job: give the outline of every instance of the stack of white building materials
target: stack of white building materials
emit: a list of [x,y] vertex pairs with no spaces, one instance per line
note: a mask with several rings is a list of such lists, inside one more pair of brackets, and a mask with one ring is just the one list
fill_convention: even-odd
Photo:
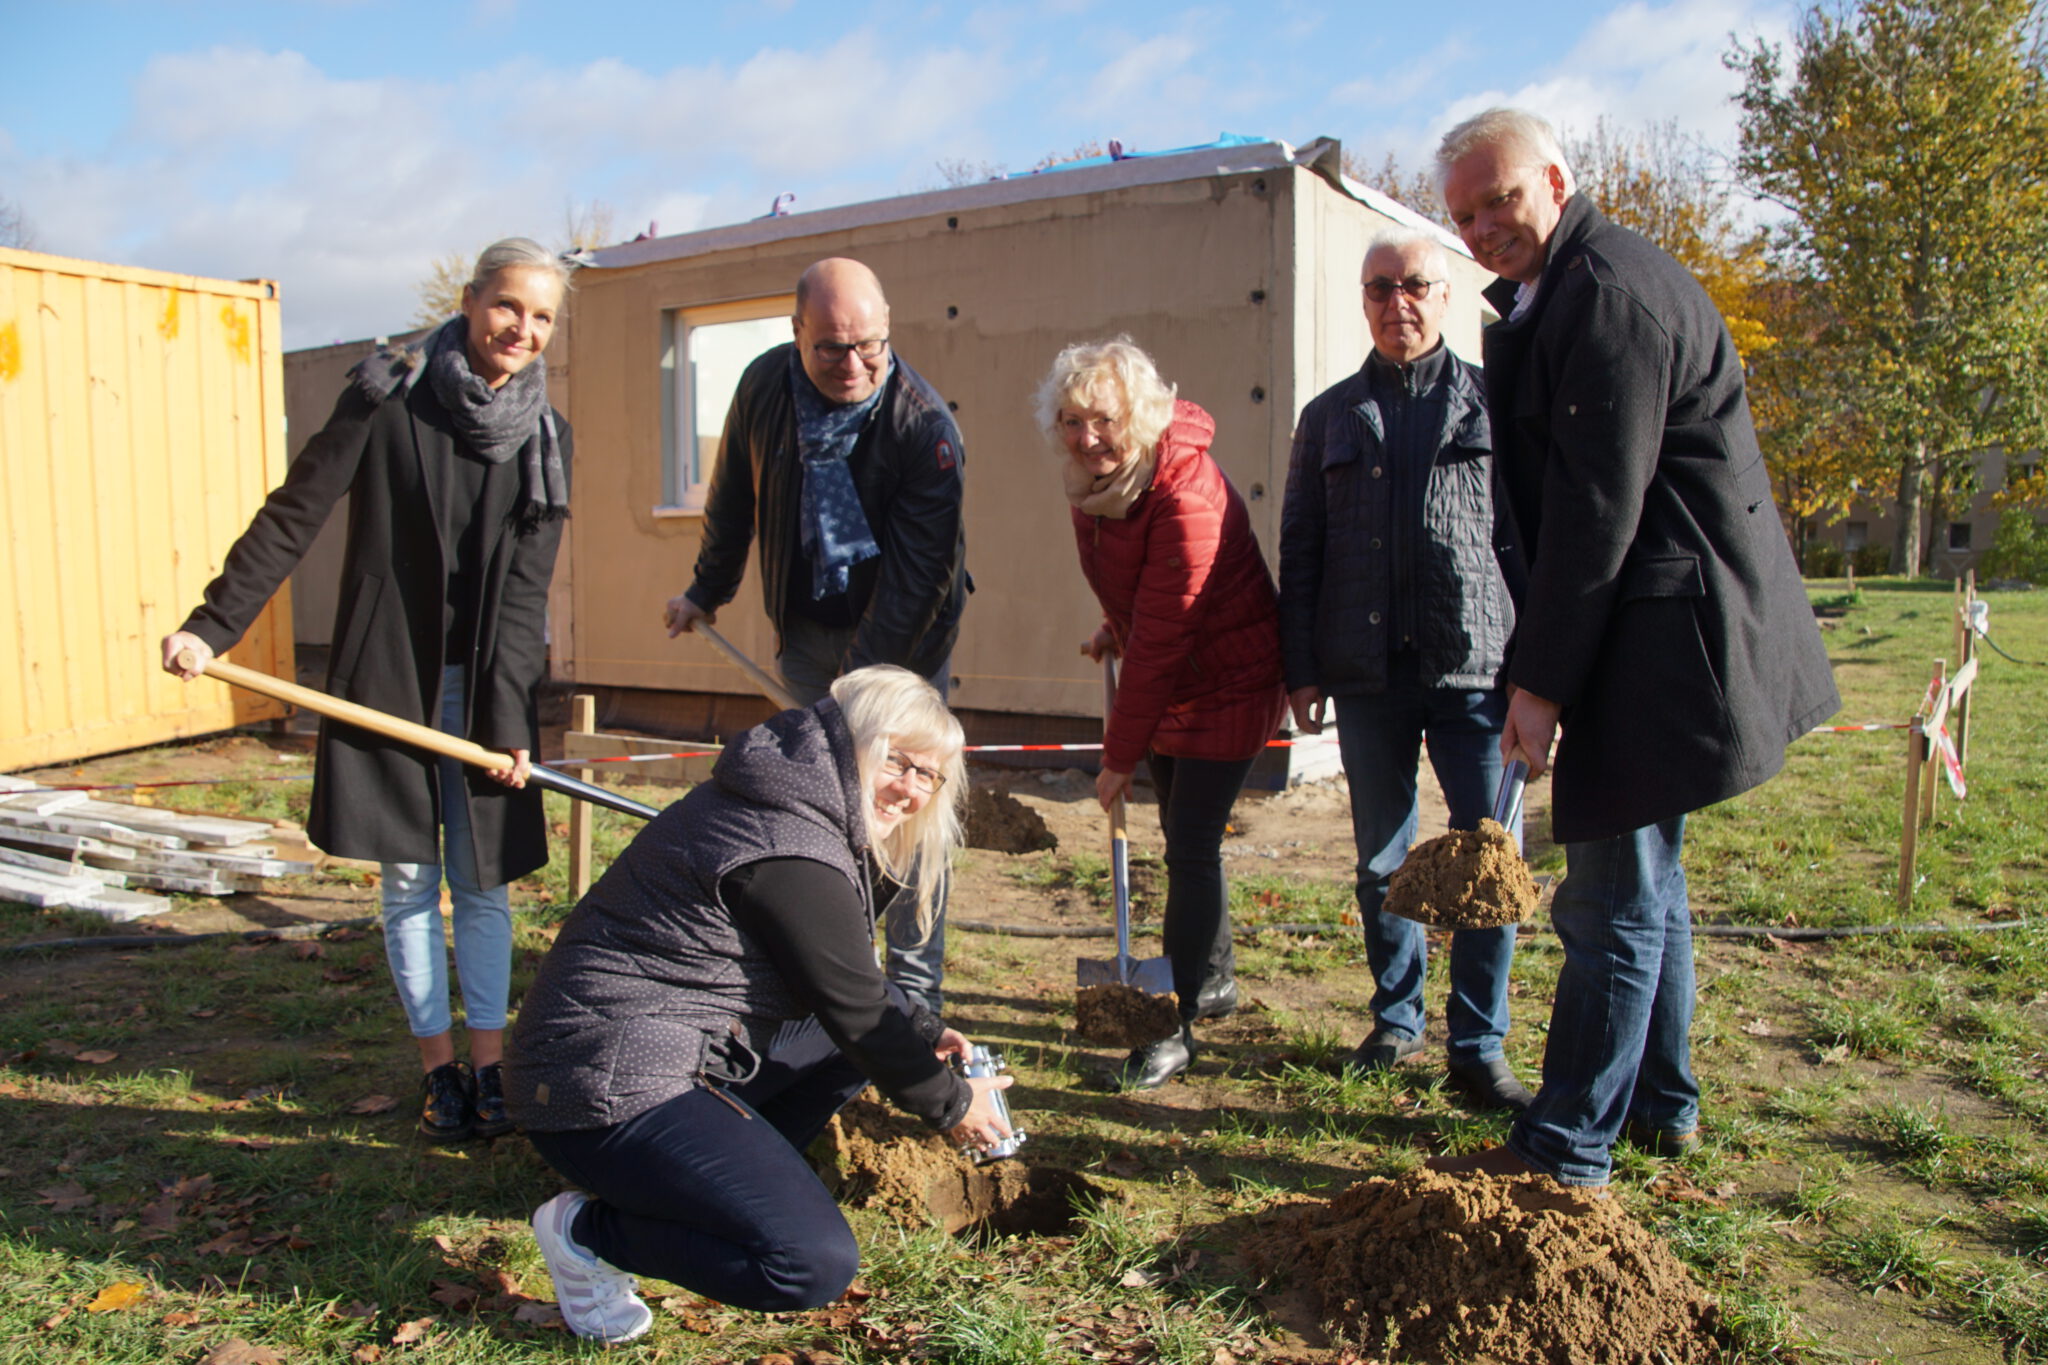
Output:
[[259,842],[274,835],[268,822],[192,814],[94,799],[88,792],[52,789],[0,774],[0,899],[91,911],[122,922],[170,910],[168,899],[134,889],[140,887],[212,895],[261,889],[260,878],[312,873],[317,864],[278,857],[276,847]]

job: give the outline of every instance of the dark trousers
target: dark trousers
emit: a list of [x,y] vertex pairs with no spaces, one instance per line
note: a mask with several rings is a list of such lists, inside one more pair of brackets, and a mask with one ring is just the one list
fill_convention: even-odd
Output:
[[834,1199],[802,1154],[838,1111],[867,1086],[867,1078],[837,1050],[814,1018],[786,1025],[758,1075],[746,1083],[718,1091],[695,1088],[612,1128],[528,1134],[537,1152],[565,1178],[592,1196],[571,1230],[577,1243],[620,1270],[666,1280],[714,1300],[761,1312],[795,1311],[827,1304],[841,1295],[856,1273],[860,1252]]
[[1169,958],[1183,1018],[1193,1019],[1202,987],[1227,979],[1234,973],[1234,952],[1220,847],[1232,809],[1255,759],[1224,761],[1151,755],[1146,758],[1155,786],[1163,835],[1168,884],[1163,926],[1165,954]]

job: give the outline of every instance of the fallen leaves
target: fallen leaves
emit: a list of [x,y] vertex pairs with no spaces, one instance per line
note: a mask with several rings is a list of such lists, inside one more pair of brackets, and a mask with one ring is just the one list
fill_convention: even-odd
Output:
[[118,1059],[119,1055],[116,1051],[100,1049],[96,1050],[82,1051],[76,1054],[76,1060],[93,1065],[104,1065]]
[[132,1281],[118,1281],[103,1288],[86,1306],[87,1313],[101,1313],[125,1310],[149,1298],[148,1288],[144,1283]]
[[198,1365],[282,1365],[281,1358],[266,1348],[255,1345],[242,1338],[234,1337],[215,1346],[199,1359]]
[[380,1115],[391,1112],[397,1108],[396,1098],[379,1093],[374,1093],[356,1100],[348,1106],[347,1112],[353,1115],[366,1116]]

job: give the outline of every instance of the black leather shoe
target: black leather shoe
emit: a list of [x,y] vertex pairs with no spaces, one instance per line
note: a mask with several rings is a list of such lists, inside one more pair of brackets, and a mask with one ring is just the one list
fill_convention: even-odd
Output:
[[474,1123],[474,1083],[468,1064],[454,1060],[425,1073],[421,1083],[423,1101],[419,1132],[432,1141],[444,1143],[464,1140],[472,1135]]
[[515,1126],[508,1113],[504,1097],[501,1063],[492,1063],[475,1069],[472,1135],[479,1138],[492,1139],[510,1132]]
[[1239,1002],[1238,990],[1233,975],[1223,975],[1204,984],[1196,998],[1194,1020],[1225,1017],[1235,1012]]
[[1637,1149],[1655,1158],[1668,1159],[1682,1157],[1698,1147],[1700,1140],[1697,1128],[1676,1132],[1653,1128],[1635,1120],[1629,1120],[1624,1124],[1623,1136]]
[[1401,1061],[1422,1051],[1425,1045],[1421,1038],[1408,1038],[1383,1027],[1376,1026],[1363,1042],[1345,1059],[1344,1066],[1349,1069],[1369,1072],[1389,1069]]
[[1188,1068],[1193,1059],[1194,1051],[1191,1029],[1184,1022],[1179,1032],[1168,1038],[1133,1051],[1114,1077],[1119,1089],[1132,1090],[1157,1088]]
[[1527,1109],[1535,1097],[1515,1076],[1503,1057],[1482,1060],[1449,1062],[1448,1069],[1451,1078],[1483,1107],[1519,1112]]

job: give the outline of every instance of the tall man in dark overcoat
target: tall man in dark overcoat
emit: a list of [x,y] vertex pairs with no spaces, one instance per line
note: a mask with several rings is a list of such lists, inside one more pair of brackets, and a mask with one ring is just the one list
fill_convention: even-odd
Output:
[[1483,335],[1488,400],[1501,476],[1527,558],[1528,578],[1507,674],[1512,693],[1501,745],[1543,771],[1556,736],[1552,826],[1568,865],[1551,910],[1564,952],[1539,1093],[1501,1148],[1437,1164],[1449,1169],[1545,1172],[1568,1184],[1599,1185],[1609,1178],[1611,1146],[1622,1134],[1656,1154],[1681,1152],[1696,1140],[1699,1092],[1688,1063],[1694,984],[1690,915],[1680,858],[1686,814],[1757,786],[1781,768],[1787,744],[1838,709],[1833,677],[1774,502],[1746,399],[1742,366],[1724,322],[1698,281],[1665,251],[1608,221],[1578,193],[1550,126],[1522,110],[1493,109],[1453,128],[1437,151],[1447,208],[1475,259],[1502,277],[1486,294],[1502,316]]
[[[1361,272],[1361,301],[1373,348],[1359,369],[1309,402],[1296,427],[1280,528],[1280,623],[1286,680],[1297,727],[1316,733],[1324,701],[1334,702],[1357,849],[1357,898],[1374,982],[1372,1031],[1346,1061],[1354,1070],[1382,1070],[1423,1050],[1427,937],[1421,925],[1382,913],[1390,882],[1418,832],[1417,771],[1423,740],[1447,803],[1450,828],[1472,830],[1492,810],[1502,768],[1498,742],[1507,706],[1500,679],[1515,618],[1503,555],[1514,553],[1499,513],[1481,371],[1446,347],[1441,332],[1453,293],[1444,248],[1431,237],[1411,231],[1386,233],[1368,247]],[[1451,936],[1445,1049],[1451,1077],[1489,1107],[1523,1110],[1532,1098],[1503,1056],[1515,927],[1460,930]]]
[[[798,280],[792,343],[776,346],[752,361],[738,382],[707,488],[701,545],[690,588],[667,603],[665,619],[671,637],[706,621],[735,596],[757,535],[765,606],[777,633],[777,665],[792,695],[805,706],[825,696],[840,674],[872,663],[896,664],[921,675],[946,697],[952,651],[969,587],[965,565],[963,449],[946,401],[889,346],[889,306],[877,276],[860,261],[831,257],[809,267]],[[910,897],[899,897],[885,915],[889,979],[936,1014],[942,1003],[944,907],[928,938],[920,940]]]

